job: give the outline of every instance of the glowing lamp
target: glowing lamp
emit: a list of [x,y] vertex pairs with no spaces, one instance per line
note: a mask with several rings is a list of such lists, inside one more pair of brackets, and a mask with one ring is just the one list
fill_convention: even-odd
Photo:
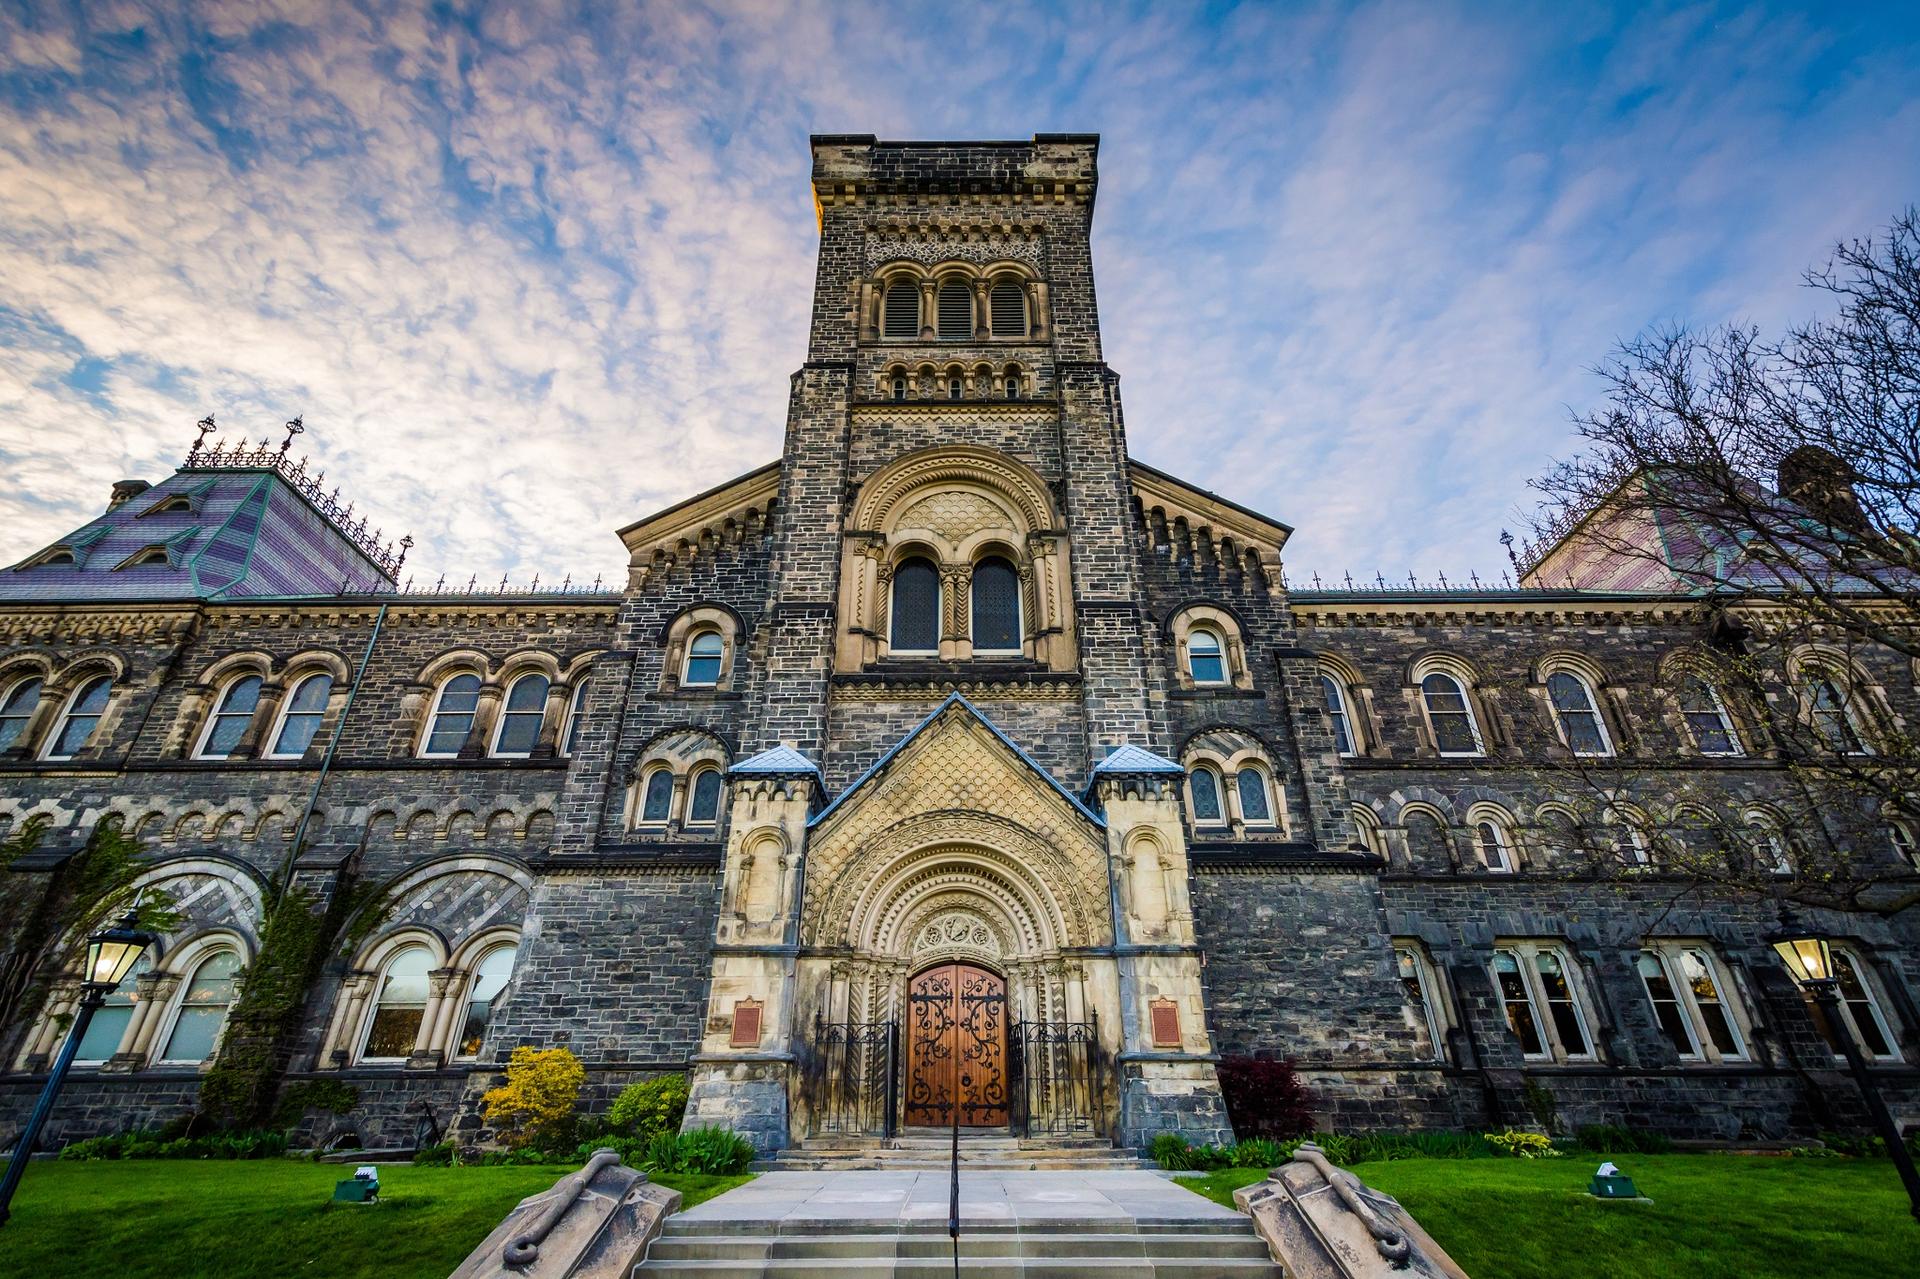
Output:
[[117,987],[137,963],[140,957],[157,939],[138,928],[136,913],[130,910],[119,921],[92,934],[88,940],[86,963],[83,980],[87,985],[111,990]]

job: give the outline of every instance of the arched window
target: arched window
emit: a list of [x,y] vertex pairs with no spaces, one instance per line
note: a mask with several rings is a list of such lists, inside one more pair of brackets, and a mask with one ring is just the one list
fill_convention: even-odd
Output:
[[1842,753],[1864,753],[1865,749],[1853,707],[1841,683],[1826,671],[1818,671],[1811,674],[1806,683],[1806,697],[1810,724],[1818,738],[1828,749]]
[[1005,398],[1009,400],[1018,400],[1022,398],[1024,390],[1023,381],[1023,376],[1018,366],[1009,366],[1004,375]]
[[1481,819],[1475,825],[1475,841],[1480,858],[1488,871],[1507,873],[1514,869],[1511,847],[1511,839],[1499,823],[1490,819]]
[[582,714],[587,686],[584,675],[572,692],[568,706],[566,722],[562,735],[562,753],[570,757],[575,752],[583,718]]
[[705,630],[694,635],[689,642],[681,680],[682,686],[709,687],[717,685],[721,677],[724,648],[723,638],[717,630]]
[[1020,578],[1014,566],[1002,557],[990,557],[974,565],[972,577],[972,642],[976,653],[1018,653],[1021,649],[1021,617]]
[[1345,693],[1339,681],[1324,672],[1320,678],[1324,699],[1338,754],[1349,758],[1357,754],[1350,715]]
[[141,954],[131,969],[106,997],[104,1004],[96,1010],[76,1050],[74,1061],[87,1064],[102,1064],[115,1054],[126,1033],[134,1012],[136,983],[152,966],[150,951]]
[[234,756],[257,708],[263,681],[259,675],[248,675],[233,680],[226,685],[219,699],[215,710],[206,723],[194,757],[202,759],[225,759]]
[[1614,839],[1614,850],[1617,857],[1627,868],[1638,868],[1651,867],[1653,860],[1651,846],[1645,833],[1638,823],[1630,819],[1622,819]]
[[1220,634],[1208,628],[1196,627],[1188,635],[1188,663],[1191,677],[1196,684],[1223,684],[1227,682],[1224,649]]
[[425,945],[406,946],[389,959],[381,975],[378,993],[359,1056],[362,1061],[399,1061],[410,1056],[418,1038],[429,994],[429,975],[432,964],[431,956]]
[[1424,708],[1437,750],[1441,756],[1476,756],[1482,753],[1482,740],[1463,686],[1453,675],[1443,672],[1432,672],[1422,680],[1421,689]]
[[44,758],[52,760],[71,759],[85,747],[95,731],[111,697],[112,679],[101,675],[85,683],[70,699],[50,739]]
[[0,699],[0,751],[20,744],[31,717],[38,705],[43,685],[42,679],[30,676],[11,685]]
[[502,757],[528,757],[539,741],[544,721],[544,712],[550,684],[546,676],[538,673],[528,673],[515,680],[509,689],[496,727],[493,754]]
[[959,400],[963,398],[964,388],[964,375],[955,371],[948,377],[948,395],[950,400]]
[[467,999],[456,1055],[463,1058],[471,1058],[477,1055],[482,1047],[494,1002],[510,978],[517,955],[517,944],[505,944],[489,949],[476,967]]
[[158,1060],[163,1063],[200,1064],[213,1056],[233,998],[235,977],[240,967],[240,956],[233,950],[220,950],[198,964],[181,998],[173,1025]]
[[925,558],[916,557],[903,561],[893,573],[890,639],[890,649],[897,653],[934,653],[938,648],[940,613],[940,576],[934,564]]
[[1195,826],[1207,826],[1222,825],[1225,821],[1218,775],[1209,767],[1196,767],[1189,773],[1189,788],[1193,822]]
[[1788,876],[1793,874],[1793,864],[1788,840],[1780,826],[1764,813],[1747,816],[1748,835],[1755,860],[1760,867],[1775,875]]
[[1242,821],[1249,825],[1267,826],[1275,822],[1265,776],[1259,769],[1249,767],[1239,770],[1235,779]]
[[895,374],[891,380],[890,385],[891,398],[896,401],[904,401],[907,397],[908,384],[905,375]]
[[1354,804],[1349,811],[1354,831],[1355,842],[1366,851],[1383,859],[1388,856],[1388,847],[1377,817],[1370,808],[1362,804]]
[[1568,671],[1556,671],[1548,676],[1546,685],[1558,731],[1572,753],[1579,756],[1605,756],[1612,754],[1610,741],[1590,689],[1584,679]]
[[651,772],[646,779],[639,821],[644,824],[665,824],[671,815],[673,784],[673,773],[664,767]]
[[921,333],[920,304],[921,291],[917,282],[909,278],[900,278],[888,286],[884,298],[882,331],[885,338],[899,340],[914,340],[919,338]]
[[481,681],[476,674],[464,673],[449,678],[439,689],[430,719],[430,727],[420,752],[423,757],[446,758],[457,756],[472,729],[478,704]]
[[283,703],[280,719],[269,755],[273,758],[298,758],[304,755],[317,733],[331,693],[332,675],[318,672],[301,680]]
[[1897,820],[1889,823],[1887,830],[1890,844],[1896,856],[1905,863],[1908,868],[1920,871],[1920,842],[1917,843],[1912,829],[1905,820]]
[[1690,675],[1681,680],[1679,695],[1681,713],[1699,754],[1712,756],[1739,756],[1742,752],[1738,738],[1717,689],[1699,677]]
[[691,786],[689,807],[687,825],[711,825],[717,822],[721,789],[721,774],[717,769],[709,768],[696,773]]
[[990,291],[990,314],[994,336],[999,338],[1026,337],[1029,330],[1026,289],[1020,279],[1004,277],[994,283]]
[[1395,943],[1396,958],[1400,977],[1407,1000],[1420,1016],[1429,1037],[1429,1059],[1438,1060],[1444,1058],[1445,1046],[1442,1023],[1444,1014],[1437,994],[1436,983],[1425,955],[1417,942]]
[[974,336],[973,289],[967,280],[955,277],[943,282],[938,289],[937,308],[938,337],[943,340],[968,340]]

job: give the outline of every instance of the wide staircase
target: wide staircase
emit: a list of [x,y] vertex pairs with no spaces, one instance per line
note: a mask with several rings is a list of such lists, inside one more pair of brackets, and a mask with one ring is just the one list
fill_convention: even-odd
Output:
[[[965,1223],[959,1247],[959,1272],[970,1279],[1023,1279],[1027,1277],[1123,1279],[1283,1279],[1247,1218],[1233,1221],[1163,1223],[1094,1221],[1049,1223],[1044,1227]],[[954,1273],[953,1246],[942,1221],[843,1228],[822,1222],[820,1233],[768,1233],[754,1222],[696,1221],[672,1216],[633,1279],[843,1279],[893,1276],[902,1279],[930,1279]]]
[[[756,1170],[804,1171],[867,1170],[943,1170],[951,1167],[951,1139],[946,1135],[910,1134],[888,1138],[850,1139],[814,1138],[783,1150],[776,1157],[755,1165]],[[1155,1167],[1152,1162],[1101,1139],[1025,1138],[967,1135],[960,1142],[960,1167],[969,1171],[1123,1170]]]

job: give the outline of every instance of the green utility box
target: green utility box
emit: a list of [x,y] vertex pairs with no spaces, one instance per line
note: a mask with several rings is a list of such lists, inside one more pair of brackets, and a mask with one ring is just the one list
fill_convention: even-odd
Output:
[[357,1168],[354,1177],[336,1182],[332,1197],[333,1201],[370,1204],[378,1201],[379,1183],[376,1169],[370,1165]]
[[1614,1200],[1643,1198],[1631,1178],[1610,1162],[1602,1165],[1591,1180],[1589,1186],[1589,1194],[1595,1198]]

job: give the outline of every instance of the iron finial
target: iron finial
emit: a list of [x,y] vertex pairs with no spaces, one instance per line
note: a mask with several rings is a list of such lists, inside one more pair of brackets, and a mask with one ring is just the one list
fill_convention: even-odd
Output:
[[216,427],[214,414],[210,413],[196,423],[198,433],[191,453],[196,454],[202,450],[206,436],[214,431]]
[[295,436],[304,432],[303,415],[296,415],[296,417],[285,423],[286,437],[279,450],[283,455],[287,453]]

